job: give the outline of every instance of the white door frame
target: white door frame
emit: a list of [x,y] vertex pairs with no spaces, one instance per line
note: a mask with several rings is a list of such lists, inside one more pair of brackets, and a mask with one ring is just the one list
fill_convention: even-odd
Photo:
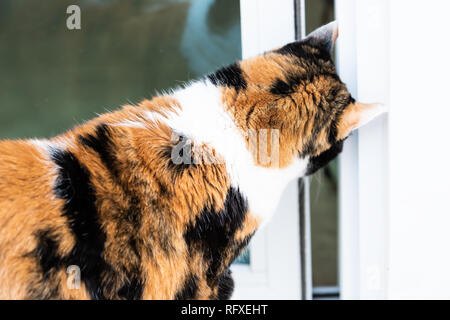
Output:
[[[250,244],[250,265],[233,265],[232,268],[236,287],[233,299],[301,299],[300,265],[299,192],[297,181],[292,181],[286,189],[280,200],[277,211],[272,220],[261,230],[257,232]],[[241,17],[242,51],[243,58],[254,56],[283,45],[295,40],[295,15],[294,0],[241,0]]]
[[342,298],[375,299],[448,299],[450,283],[448,245],[450,241],[450,206],[448,200],[450,193],[450,157],[448,121],[450,114],[448,98],[448,76],[450,69],[448,54],[450,47],[446,25],[450,3],[444,0],[336,0],[337,13],[341,29],[338,47],[340,74],[355,96],[364,102],[383,101],[389,108],[389,114],[364,127],[347,143],[340,165],[340,279]]
[[[359,130],[346,143],[340,160],[339,199],[339,253],[340,259],[339,268],[341,299],[381,299],[386,297],[387,260],[388,164],[388,143],[387,116],[385,115]],[[388,0],[336,0],[336,13],[340,29],[340,34],[337,49],[339,73],[342,79],[348,86],[353,96],[363,102],[381,102],[387,104],[389,99],[389,61],[388,57],[389,29]]]

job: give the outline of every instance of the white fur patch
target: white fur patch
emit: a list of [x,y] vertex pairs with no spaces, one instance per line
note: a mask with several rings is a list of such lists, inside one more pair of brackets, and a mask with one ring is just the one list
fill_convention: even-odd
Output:
[[39,149],[39,151],[45,153],[46,155],[48,151],[51,146],[51,142],[47,140],[33,139],[29,141],[33,144],[33,145]]
[[76,146],[68,139],[58,137],[52,141],[44,139],[33,139],[28,141],[33,144],[36,147],[42,152],[47,155],[50,151],[51,152],[52,148],[55,149],[66,150],[68,146],[75,148]]
[[124,121],[117,123],[111,123],[107,125],[114,126],[122,127],[137,128],[146,128],[144,123],[139,121],[128,120],[124,120]]
[[[58,173],[58,166],[52,161],[51,156],[51,152],[52,148],[57,148],[61,146],[61,142],[52,143],[48,140],[34,139],[27,141],[32,145],[41,153],[43,157],[37,159],[48,169],[48,173],[42,177],[45,178],[49,175],[53,181],[52,185],[56,184]],[[48,196],[53,200],[56,199],[56,194],[53,193]],[[34,183],[38,184],[44,183],[43,182],[40,177]]]

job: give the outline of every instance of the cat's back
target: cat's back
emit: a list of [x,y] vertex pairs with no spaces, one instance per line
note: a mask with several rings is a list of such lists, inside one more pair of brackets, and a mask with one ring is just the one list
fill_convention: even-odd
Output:
[[29,259],[36,247],[36,241],[38,230],[37,226],[44,228],[59,222],[56,218],[59,214],[59,201],[52,195],[53,184],[55,179],[50,161],[46,158],[39,141],[26,140],[12,141],[0,141],[0,272],[0,298],[23,298],[29,294],[24,286],[18,285],[18,283],[29,283],[37,271],[34,259]]

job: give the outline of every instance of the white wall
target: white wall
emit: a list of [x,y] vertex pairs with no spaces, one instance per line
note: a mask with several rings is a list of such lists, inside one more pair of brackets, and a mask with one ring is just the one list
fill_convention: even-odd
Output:
[[360,100],[367,102],[378,101],[386,103],[390,110],[389,115],[382,118],[361,129],[352,139],[341,161],[340,279],[343,299],[360,298],[388,299],[405,298],[450,298],[450,256],[449,252],[450,236],[450,206],[447,200],[450,196],[450,146],[449,137],[450,103],[448,99],[450,66],[449,55],[448,17],[450,12],[450,2],[446,0],[336,0],[337,14],[341,24],[341,42],[338,49],[340,69],[344,80],[349,82],[353,94]]
[[450,51],[449,34],[450,0],[396,0],[390,2],[390,86],[389,153],[390,175],[389,212],[389,284],[387,292],[389,298],[450,298],[450,139],[450,96]]
[[[347,141],[340,162],[339,208],[340,212],[340,273],[341,295],[342,299],[377,299],[385,297],[385,287],[387,276],[387,246],[388,162],[388,147],[387,116],[382,116],[361,129]],[[338,59],[339,71],[343,81],[349,84],[349,90],[357,100],[368,103],[377,102],[389,104],[389,47],[388,0],[337,0],[336,5],[337,18],[340,24],[340,34],[338,42]]]

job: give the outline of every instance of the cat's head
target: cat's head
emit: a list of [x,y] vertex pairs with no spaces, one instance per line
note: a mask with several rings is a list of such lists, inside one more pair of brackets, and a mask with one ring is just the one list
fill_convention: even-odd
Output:
[[220,70],[209,77],[212,82],[223,87],[224,103],[234,118],[235,122],[241,131],[246,133],[248,147],[252,149],[256,163],[261,166],[274,166],[274,161],[268,161],[261,156],[261,148],[266,148],[266,154],[270,159],[274,150],[278,157],[275,165],[282,168],[288,166],[298,157],[309,160],[306,174],[311,174],[336,157],[342,150],[344,140],[349,136],[351,132],[385,111],[381,104],[363,104],[355,101],[338,75],[331,57],[331,53],[338,34],[337,23],[333,22],[316,30],[303,40],[294,42],[259,56],[245,60]]

